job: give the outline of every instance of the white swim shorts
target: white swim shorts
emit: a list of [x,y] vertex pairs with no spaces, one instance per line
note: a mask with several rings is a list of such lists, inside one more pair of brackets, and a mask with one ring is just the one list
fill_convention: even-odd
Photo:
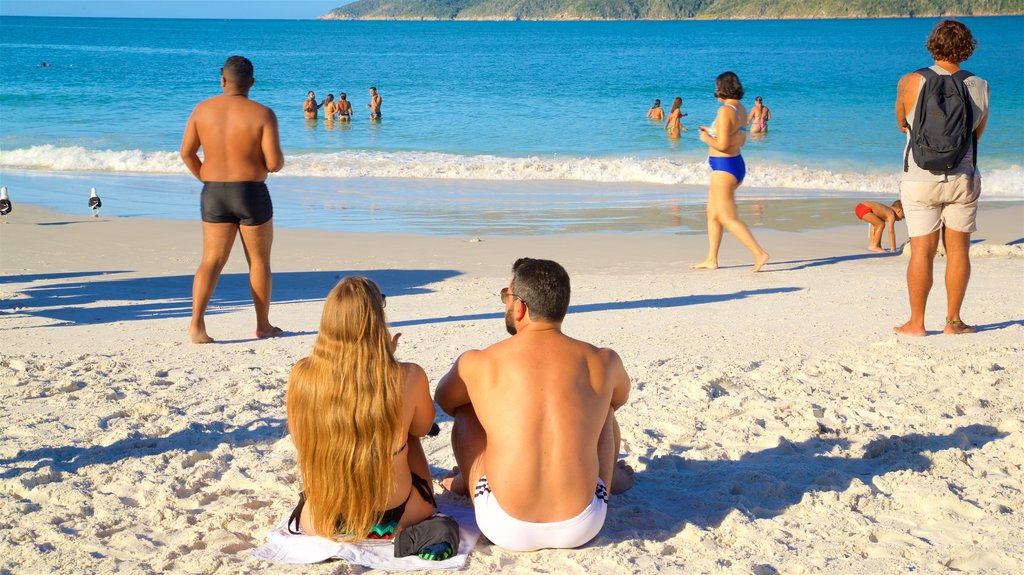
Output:
[[607,490],[602,480],[598,477],[594,496],[590,504],[578,515],[567,520],[545,523],[525,522],[512,517],[502,509],[490,489],[485,475],[477,483],[474,489],[475,515],[479,529],[491,542],[505,549],[516,551],[531,551],[546,548],[571,548],[578,547],[588,542],[597,535],[603,526],[607,512]]

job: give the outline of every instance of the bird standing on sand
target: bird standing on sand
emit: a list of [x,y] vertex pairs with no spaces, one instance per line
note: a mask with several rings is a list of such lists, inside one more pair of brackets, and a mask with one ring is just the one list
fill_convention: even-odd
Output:
[[97,194],[95,186],[91,190],[91,195],[89,200],[88,205],[93,211],[94,217],[99,217],[99,210],[103,204]]
[[3,218],[4,223],[7,223],[7,216],[12,210],[12,204],[8,196],[8,191],[5,186],[0,188],[0,214]]

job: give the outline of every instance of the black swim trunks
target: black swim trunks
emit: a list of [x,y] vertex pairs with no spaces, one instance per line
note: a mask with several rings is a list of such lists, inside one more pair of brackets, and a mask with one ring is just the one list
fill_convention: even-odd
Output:
[[201,194],[201,213],[203,221],[209,223],[232,223],[249,226],[261,225],[273,218],[273,208],[268,189],[264,182],[205,182]]

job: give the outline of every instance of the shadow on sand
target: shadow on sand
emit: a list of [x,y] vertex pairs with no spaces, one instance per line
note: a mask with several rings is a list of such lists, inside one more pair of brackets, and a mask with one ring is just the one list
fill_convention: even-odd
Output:
[[[5,310],[15,314],[46,318],[67,324],[98,324],[145,319],[191,317],[191,294],[193,275],[128,278],[117,278],[126,271],[105,272],[65,273],[1,277],[0,283],[40,283],[18,290],[23,297],[4,302]],[[412,295],[429,292],[428,284],[444,281],[461,273],[453,270],[361,270],[355,271],[274,272],[273,305],[321,301],[340,279],[348,275],[363,275],[371,278],[390,296]],[[252,306],[247,272],[221,275],[207,313],[212,315]],[[100,279],[95,276],[112,276]]]
[[[801,260],[775,261],[769,261],[766,267],[759,273],[772,272],[795,271],[798,270],[859,260],[883,258],[891,258],[900,254],[886,253],[873,253],[858,254]],[[776,266],[790,265],[793,267],[780,268]]]
[[[790,287],[743,290],[737,292],[726,294],[691,295],[662,298],[653,298],[629,301],[571,305],[568,311],[569,316],[580,313],[651,308],[666,308],[715,303],[743,299],[751,297],[800,291],[804,288]],[[391,326],[395,328],[416,325],[455,322],[500,319],[504,317],[504,313],[491,313],[471,314],[392,322]]]
[[[716,528],[734,510],[751,519],[771,518],[781,514],[809,494],[821,492],[841,492],[848,489],[855,478],[869,487],[875,478],[896,471],[926,472],[932,465],[930,454],[947,449],[974,450],[1008,435],[989,425],[971,424],[946,435],[916,434],[882,437],[867,444],[861,457],[825,456],[834,449],[847,447],[850,443],[842,437],[817,437],[796,444],[781,438],[779,446],[745,454],[737,460],[695,460],[675,455],[640,457],[646,468],[636,474],[636,484],[628,492],[613,497],[604,534],[587,546],[603,546],[609,543],[637,539],[667,540],[690,524],[703,529]],[[75,473],[84,466],[107,465],[129,458],[147,457],[177,450],[188,452],[211,452],[222,444],[239,447],[276,441],[287,435],[285,419],[267,417],[239,427],[218,422],[192,425],[163,437],[130,437],[105,446],[73,447],[47,447],[19,452],[14,458],[0,459],[0,479],[15,478],[53,466],[42,481],[60,481],[59,473]],[[446,503],[467,507],[468,499],[445,493],[438,498]],[[438,480],[446,471],[432,466],[432,476]]]
[[993,331],[1008,328],[1014,326],[1024,326],[1024,320],[1009,320],[1009,321],[987,324],[979,324],[972,326],[979,332]]
[[19,452],[17,456],[9,459],[0,459],[0,466],[8,467],[0,473],[0,479],[10,479],[26,473],[37,471],[46,466],[53,466],[56,472],[76,473],[80,468],[91,465],[106,465],[129,458],[151,456],[175,450],[190,452],[211,452],[223,443],[236,447],[275,441],[287,435],[287,427],[284,419],[274,418],[262,418],[244,426],[233,426],[220,422],[202,424],[192,423],[186,428],[163,437],[149,437],[143,436],[129,437],[105,446],[71,447],[48,447]]
[[[914,434],[879,438],[867,444],[861,457],[826,456],[836,447],[847,447],[850,443],[844,438],[832,436],[816,437],[800,443],[792,443],[781,437],[777,447],[745,454],[737,460],[700,460],[671,455],[639,458],[647,467],[636,474],[636,484],[630,491],[613,498],[609,520],[613,533],[623,533],[616,540],[634,539],[638,534],[629,529],[616,529],[613,523],[624,522],[628,525],[646,525],[641,538],[667,539],[691,524],[703,529],[718,527],[729,513],[736,511],[751,519],[775,517],[810,494],[817,492],[840,492],[848,489],[855,478],[869,486],[874,478],[895,471],[924,472],[933,465],[929,453],[950,449],[972,450],[1007,436],[992,426],[974,424],[959,428],[948,435]],[[602,536],[597,544],[608,541]]]

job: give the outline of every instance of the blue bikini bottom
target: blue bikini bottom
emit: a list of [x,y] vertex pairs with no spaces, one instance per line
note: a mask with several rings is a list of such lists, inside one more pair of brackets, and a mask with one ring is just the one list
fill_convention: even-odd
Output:
[[746,167],[742,155],[735,156],[709,156],[709,164],[712,171],[722,171],[730,174],[734,176],[738,183],[742,183],[745,176]]

